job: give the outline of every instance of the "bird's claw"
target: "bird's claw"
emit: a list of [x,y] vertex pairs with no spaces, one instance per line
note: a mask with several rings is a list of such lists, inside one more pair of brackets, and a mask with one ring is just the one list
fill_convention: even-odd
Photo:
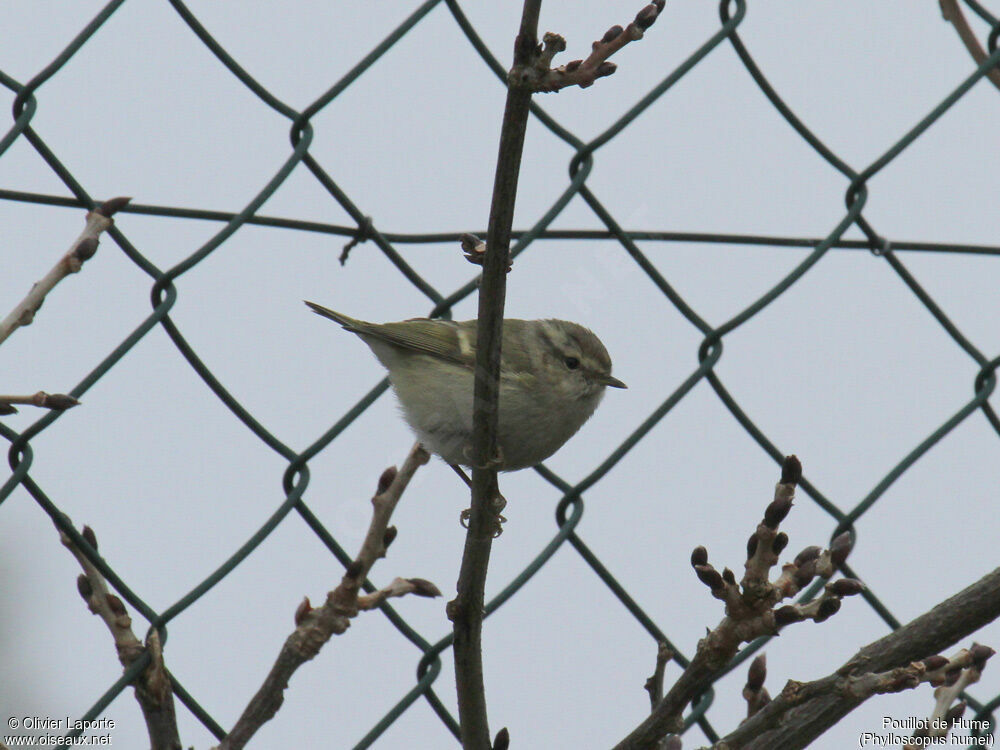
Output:
[[[497,495],[493,501],[493,508],[496,520],[492,538],[498,538],[503,532],[502,524],[506,523],[507,519],[500,513],[505,507],[507,502],[502,495]],[[468,529],[472,511],[471,507],[460,512],[460,523],[464,529]]]

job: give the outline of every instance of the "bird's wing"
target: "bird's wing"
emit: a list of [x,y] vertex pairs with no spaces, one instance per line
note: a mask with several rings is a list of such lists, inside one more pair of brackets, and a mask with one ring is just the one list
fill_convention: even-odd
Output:
[[441,359],[471,366],[474,362],[475,348],[475,327],[472,321],[461,323],[420,318],[395,323],[375,324],[351,318],[312,302],[305,302],[314,312],[337,322],[347,330],[365,337],[369,337],[409,350],[423,353]]
[[444,360],[470,366],[474,363],[475,351],[475,328],[465,323],[454,323],[447,321],[424,319],[414,319],[406,321],[367,326],[357,332],[403,348],[422,353]]

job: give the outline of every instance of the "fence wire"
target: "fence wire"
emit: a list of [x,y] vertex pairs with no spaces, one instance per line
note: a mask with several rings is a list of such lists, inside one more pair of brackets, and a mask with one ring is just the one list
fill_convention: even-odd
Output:
[[[978,368],[970,401],[921,441],[853,508],[840,508],[805,478],[800,487],[834,521],[830,538],[854,526],[903,472],[974,412],[981,411],[999,437],[1000,420],[987,400],[995,387],[999,357],[989,358],[966,337],[902,263],[899,251],[918,250],[1000,256],[1000,247],[895,241],[880,234],[863,215],[869,180],[887,166],[984,77],[1000,65],[1000,21],[978,2],[965,0],[966,6],[990,28],[986,42],[988,57],[922,119],[873,162],[858,170],[844,161],[797,117],[757,66],[737,33],[747,10],[746,0],[721,0],[719,28],[697,50],[599,136],[585,143],[546,113],[536,96],[532,116],[576,151],[569,164],[570,184],[533,228],[516,234],[515,258],[541,239],[614,239],[703,338],[698,350],[699,367],[588,475],[573,485],[542,465],[535,470],[563,494],[557,508],[558,531],[531,563],[487,604],[488,616],[515,594],[566,543],[574,549],[655,642],[666,642],[684,667],[687,663],[682,651],[633,598],[576,531],[583,514],[582,495],[607,475],[640,440],[701,381],[706,380],[736,421],[779,466],[784,456],[734,399],[714,370],[721,357],[723,338],[775,301],[833,248],[864,248],[881,257]],[[848,180],[843,217],[831,233],[817,238],[664,232],[626,232],[587,184],[596,153],[705,58],[728,43],[755,82],[785,120],[832,167]],[[132,203],[125,212],[183,219],[207,219],[226,223],[211,239],[175,266],[163,270],[142,254],[116,226],[108,232],[129,259],[152,279],[152,311],[70,394],[80,398],[157,325],[165,331],[181,355],[236,418],[289,463],[282,478],[286,500],[230,558],[166,610],[155,610],[97,555],[88,554],[117,593],[167,639],[167,627],[247,557],[293,512],[299,514],[333,555],[346,567],[352,559],[302,498],[309,481],[307,462],[326,448],[389,387],[383,379],[308,448],[299,454],[272,434],[224,388],[168,315],[177,299],[176,280],[204,260],[245,224],[268,226],[295,232],[318,232],[351,238],[345,250],[360,242],[372,242],[408,281],[434,304],[432,315],[443,315],[476,290],[475,280],[447,294],[435,288],[409,265],[396,246],[458,240],[460,230],[443,234],[393,234],[380,232],[308,150],[313,138],[312,119],[441,4],[446,6],[458,27],[502,86],[506,78],[505,67],[493,57],[456,0],[426,0],[340,80],[302,112],[284,103],[240,66],[181,0],[168,0],[192,32],[239,81],[269,107],[290,121],[292,150],[282,167],[238,214]],[[721,325],[713,327],[667,282],[637,243],[644,241],[676,241],[813,248],[796,267],[756,301]],[[0,158],[19,137],[28,141],[72,194],[73,198],[3,189],[0,200],[92,209],[97,203],[31,125],[37,109],[35,91],[58,73],[125,2],[113,0],[38,74],[23,84],[0,70],[0,83],[16,94],[12,125],[0,141]],[[451,646],[451,634],[432,642],[409,625],[388,603],[380,609],[401,635],[422,651],[415,684],[355,746],[367,748],[417,700],[425,699],[450,732],[458,737],[458,723],[434,690],[443,652]],[[303,165],[356,223],[348,226],[259,215],[257,211],[299,165]],[[19,433],[0,422],[0,433],[9,443],[10,476],[0,488],[1,503],[18,487],[24,487],[58,527],[79,545],[82,539],[58,505],[32,477],[32,439],[56,423],[60,415],[53,410]],[[583,199],[607,230],[549,230],[549,226],[575,195]],[[148,654],[131,665],[79,719],[95,720],[149,663]],[[226,732],[174,675],[170,675],[175,695],[218,739]],[[697,723],[710,741],[719,737],[706,715],[714,699],[709,691],[685,718],[685,728]],[[869,582],[864,599],[891,629],[900,625]],[[992,722],[1000,695],[980,700],[965,695],[977,719]],[[741,651],[728,672],[753,655],[768,639],[760,639]],[[853,224],[863,232],[865,240],[847,240],[843,235]],[[817,581],[805,595],[810,599],[823,583]],[[859,571],[845,568],[846,575],[863,579]]]

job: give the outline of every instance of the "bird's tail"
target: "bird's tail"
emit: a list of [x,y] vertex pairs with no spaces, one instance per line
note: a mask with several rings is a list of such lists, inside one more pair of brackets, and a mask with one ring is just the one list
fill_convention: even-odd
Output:
[[306,305],[316,313],[322,316],[330,319],[342,325],[346,330],[354,332],[362,332],[365,326],[364,321],[357,320],[310,301],[304,301]]

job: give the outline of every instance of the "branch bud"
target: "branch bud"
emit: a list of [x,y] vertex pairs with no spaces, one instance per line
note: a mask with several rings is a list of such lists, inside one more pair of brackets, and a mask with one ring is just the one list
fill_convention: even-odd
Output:
[[74,249],[73,254],[81,263],[93,257],[97,250],[99,245],[99,240],[95,237],[87,237],[77,244],[76,248]]
[[606,44],[612,41],[622,34],[624,30],[622,26],[616,25],[608,29],[608,30],[601,39],[601,44]]
[[782,466],[780,483],[796,485],[801,481],[802,468],[801,463],[795,455],[790,455],[785,457]]
[[395,466],[391,466],[384,470],[379,479],[376,492],[376,495],[380,495],[387,491],[390,486],[394,481],[397,475],[398,470]]
[[694,568],[700,581],[714,591],[723,588],[723,578],[711,565],[696,565]]
[[830,545],[831,562],[835,569],[839,569],[846,560],[853,547],[853,542],[849,531],[845,531],[833,539]]
[[949,659],[941,655],[933,655],[923,660],[923,663],[927,672],[937,671],[945,666],[949,663]]
[[419,578],[408,578],[407,581],[415,587],[413,593],[416,595],[429,598],[435,598],[442,595],[440,591],[432,582],[425,579]]
[[985,663],[995,654],[995,650],[987,646],[976,643],[974,643],[970,651],[974,666],[981,672],[985,666]]
[[117,197],[108,200],[96,208],[96,212],[106,217],[110,218],[116,213],[123,209],[131,201],[131,197]]
[[614,73],[617,69],[617,65],[609,61],[605,61],[599,65],[595,72],[595,78],[605,77]]
[[294,614],[294,621],[296,626],[300,626],[305,620],[307,616],[312,610],[313,608],[308,597],[304,597],[302,601],[298,606]]
[[510,738],[508,729],[504,727],[497,733],[492,746],[492,750],[508,750],[510,743]]
[[968,705],[966,701],[962,700],[950,709],[946,714],[944,718],[951,726],[958,721],[964,714]]
[[81,535],[84,539],[95,551],[98,549],[98,545],[94,531],[89,525],[84,525],[81,532]]
[[690,560],[693,567],[697,567],[699,565],[706,565],[708,562],[708,556],[707,549],[703,546],[698,546],[692,552]]
[[814,545],[805,548],[797,555],[793,562],[797,566],[801,566],[807,562],[818,559],[822,551],[821,547]]
[[838,597],[850,596],[857,595],[866,589],[865,585],[857,579],[843,578],[835,581],[827,585],[827,590],[832,594]]
[[384,533],[382,542],[383,544],[383,548],[387,550],[397,536],[398,532],[397,528],[394,526],[388,526]]
[[841,599],[830,597],[822,600],[819,606],[814,621],[819,623],[824,621],[836,613],[841,607]]
[[748,676],[746,686],[747,689],[755,691],[759,690],[763,685],[766,678],[766,654],[762,653],[753,660],[748,670]]
[[764,525],[773,530],[778,528],[780,524],[790,512],[792,505],[792,498],[786,496],[777,498],[770,503],[765,511],[764,520]]
[[640,10],[635,17],[634,22],[640,29],[644,30],[650,27],[655,21],[660,11],[655,5],[650,4]]
[[782,552],[789,542],[789,538],[787,534],[783,532],[779,532],[775,537],[772,543],[772,553],[777,556]]
[[793,576],[794,581],[798,588],[803,588],[809,584],[816,575],[817,562],[814,558],[813,560],[808,560],[802,565],[798,567]]
[[88,577],[84,574],[80,574],[77,578],[77,589],[82,598],[89,603],[89,600],[93,593],[93,589]]
[[802,621],[804,617],[796,606],[792,605],[785,605],[774,611],[775,622],[779,627],[793,623]]

